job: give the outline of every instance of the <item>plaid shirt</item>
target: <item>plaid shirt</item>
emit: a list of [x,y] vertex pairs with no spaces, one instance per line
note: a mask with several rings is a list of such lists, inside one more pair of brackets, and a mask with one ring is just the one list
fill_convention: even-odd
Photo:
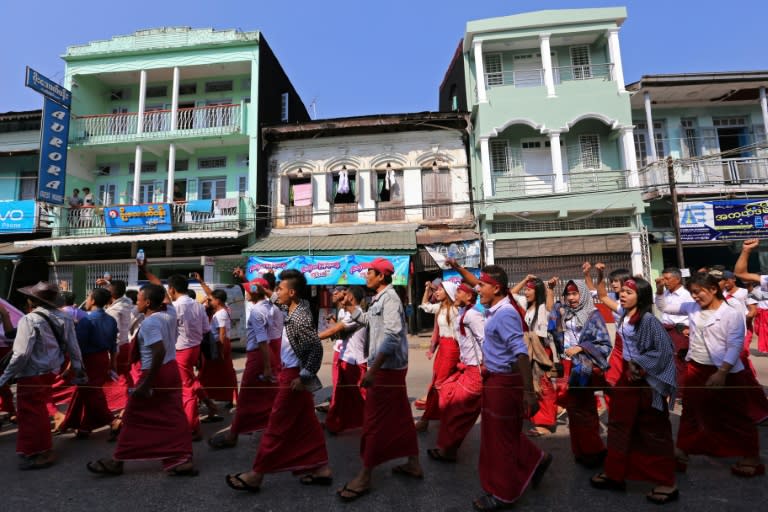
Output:
[[300,361],[300,375],[303,379],[315,376],[319,370],[322,362],[323,350],[321,342],[313,325],[313,319],[309,304],[306,300],[301,300],[293,312],[288,312],[287,307],[281,305],[281,309],[286,313],[284,325],[285,330],[292,349]]

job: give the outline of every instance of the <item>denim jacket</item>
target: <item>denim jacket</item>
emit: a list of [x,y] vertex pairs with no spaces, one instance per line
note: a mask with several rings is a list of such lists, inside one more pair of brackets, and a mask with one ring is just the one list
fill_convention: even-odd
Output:
[[408,367],[408,343],[406,333],[406,324],[403,304],[392,285],[388,285],[373,298],[367,312],[363,312],[359,309],[352,313],[351,320],[368,326],[368,340],[365,351],[369,364],[373,363],[379,353],[387,355],[381,369],[402,369]]

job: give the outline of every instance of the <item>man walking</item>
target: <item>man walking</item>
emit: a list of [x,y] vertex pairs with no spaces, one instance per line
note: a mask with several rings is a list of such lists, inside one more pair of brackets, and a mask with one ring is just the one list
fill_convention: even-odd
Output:
[[32,311],[19,321],[13,347],[13,353],[8,365],[0,378],[0,388],[13,378],[17,378],[17,419],[18,423],[17,452],[21,458],[19,469],[39,469],[48,467],[55,462],[47,405],[51,400],[51,387],[65,359],[65,354],[69,355],[70,367],[62,377],[67,378],[69,373],[75,372],[79,378],[84,378],[82,358],[77,342],[72,318],[57,309],[58,287],[45,281],[35,285],[18,289],[27,299],[27,306]]

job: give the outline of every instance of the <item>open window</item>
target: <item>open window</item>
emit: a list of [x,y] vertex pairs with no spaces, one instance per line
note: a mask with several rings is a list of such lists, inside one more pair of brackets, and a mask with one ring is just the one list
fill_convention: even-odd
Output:
[[385,169],[375,169],[371,171],[371,195],[376,203],[376,221],[401,221],[405,219],[404,200],[404,178],[403,171],[398,169],[393,169],[389,163]]
[[312,223],[312,215],[314,195],[312,179],[310,173],[304,173],[300,168],[297,172],[291,175],[283,175],[280,180],[280,202],[285,208],[285,221],[286,225],[303,225]]
[[359,195],[358,194],[359,190],[358,177],[356,170],[348,170],[344,165],[340,170],[329,173],[327,184],[328,202],[333,205],[357,204]]

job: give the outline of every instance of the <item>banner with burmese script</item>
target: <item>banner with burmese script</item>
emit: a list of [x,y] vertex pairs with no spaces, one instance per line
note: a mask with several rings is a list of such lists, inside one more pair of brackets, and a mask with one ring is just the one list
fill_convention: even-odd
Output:
[[104,217],[106,233],[111,234],[141,233],[152,232],[166,232],[172,230],[171,211],[171,205],[162,203],[156,204],[124,205],[104,208]]
[[[352,255],[338,256],[309,256],[301,255],[281,257],[272,257],[250,256],[246,268],[246,278],[250,280],[269,272],[279,276],[281,271],[289,268],[298,270],[304,274],[309,285],[366,285],[365,275],[367,271],[367,264],[374,260],[378,256],[370,255]],[[406,286],[408,281],[410,257],[401,255],[391,256],[383,256],[392,262],[395,270],[393,277],[393,285]]]

